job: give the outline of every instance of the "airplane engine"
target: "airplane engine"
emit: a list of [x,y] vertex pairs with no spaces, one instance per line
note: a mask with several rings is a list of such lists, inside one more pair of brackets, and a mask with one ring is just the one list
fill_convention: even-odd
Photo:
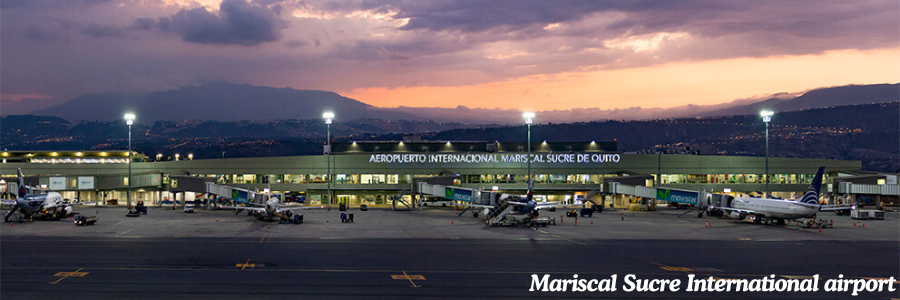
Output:
[[62,214],[63,212],[63,216],[67,216],[73,212],[73,208],[71,206],[67,206],[63,209]]
[[732,219],[743,220],[746,216],[746,214],[737,212],[732,212],[730,215],[730,216]]

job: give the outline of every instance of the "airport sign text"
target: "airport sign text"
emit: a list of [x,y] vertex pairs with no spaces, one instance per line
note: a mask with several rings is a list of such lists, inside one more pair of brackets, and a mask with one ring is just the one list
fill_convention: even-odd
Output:
[[465,163],[469,164],[486,163],[527,163],[530,157],[531,163],[572,164],[583,164],[618,163],[621,159],[620,154],[588,153],[561,153],[539,154],[503,154],[481,153],[476,153],[472,154],[371,154],[369,161],[371,163],[407,164],[420,163]]

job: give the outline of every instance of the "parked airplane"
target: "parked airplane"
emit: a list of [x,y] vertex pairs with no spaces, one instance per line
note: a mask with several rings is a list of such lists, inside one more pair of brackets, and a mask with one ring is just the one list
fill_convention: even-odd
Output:
[[300,206],[288,207],[280,206],[279,199],[276,197],[270,197],[270,199],[263,204],[248,202],[246,206],[220,206],[221,209],[236,209],[238,213],[243,210],[249,210],[250,214],[261,220],[274,220],[275,217],[280,217],[288,219],[293,215],[293,210],[318,208],[322,208],[322,206]]
[[[496,201],[497,205],[488,205],[468,203],[466,205],[479,208],[483,208],[482,214],[489,217],[491,210],[495,210],[499,213],[505,210],[501,207],[505,201],[509,206],[514,206],[507,214],[526,215],[531,218],[537,218],[539,209],[546,209],[560,207],[571,206],[557,202],[538,202],[534,200],[533,189],[533,172],[529,182],[527,192],[524,198],[518,195],[500,194]],[[474,217],[478,217],[479,211],[474,211]],[[505,214],[499,217],[502,218]]]
[[735,219],[742,220],[749,216],[753,217],[754,223],[758,223],[767,218],[776,220],[778,224],[784,224],[784,220],[791,220],[812,217],[820,211],[847,208],[847,205],[821,205],[819,202],[819,193],[821,189],[824,167],[820,167],[817,172],[804,196],[799,199],[791,200],[759,198],[737,197],[727,197],[730,203],[730,207],[718,207],[728,213],[731,218]]
[[4,221],[8,223],[13,215],[17,212],[21,212],[25,218],[30,218],[36,214],[41,215],[48,220],[58,220],[67,216],[72,213],[72,205],[91,204],[89,203],[66,203],[58,192],[51,192],[44,194],[28,195],[25,185],[22,170],[18,169],[18,176],[17,183],[18,187],[17,196],[18,198],[14,200],[2,199],[2,204],[14,206],[5,216]]

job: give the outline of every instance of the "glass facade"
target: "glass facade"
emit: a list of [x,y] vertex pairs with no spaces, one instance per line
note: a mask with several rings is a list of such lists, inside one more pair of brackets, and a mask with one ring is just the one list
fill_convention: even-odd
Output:
[[[217,182],[223,184],[253,184],[284,183],[291,184],[314,183],[326,183],[327,174],[196,174],[196,176],[218,178]],[[767,177],[763,174],[661,174],[658,180],[659,184],[764,184]],[[334,184],[405,184],[410,183],[413,177],[424,177],[437,176],[432,174],[334,174]],[[615,177],[617,174],[535,174],[535,183],[552,184],[602,184],[604,178]],[[519,174],[461,174],[461,184],[519,184],[528,182],[528,176]],[[808,184],[812,181],[814,174],[772,174],[770,184]],[[651,174],[656,179],[658,174]]]

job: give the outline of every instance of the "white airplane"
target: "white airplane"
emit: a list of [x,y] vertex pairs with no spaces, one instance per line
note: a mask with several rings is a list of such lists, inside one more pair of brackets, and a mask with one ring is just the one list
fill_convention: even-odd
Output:
[[35,214],[39,214],[48,220],[58,220],[67,216],[72,213],[72,205],[92,204],[90,203],[66,203],[58,192],[51,192],[44,194],[28,195],[25,185],[22,170],[18,169],[18,174],[17,185],[18,183],[17,199],[13,200],[1,199],[2,203],[6,205],[13,205],[12,209],[6,214],[4,221],[9,223],[12,216],[18,211],[22,213],[26,219],[31,217]]
[[812,181],[807,191],[802,198],[792,200],[760,198],[738,197],[729,197],[730,207],[718,207],[724,211],[728,212],[730,217],[734,219],[742,220],[749,216],[753,217],[754,223],[758,223],[767,218],[776,220],[778,224],[784,224],[784,220],[791,220],[812,217],[820,211],[827,210],[835,210],[849,207],[846,205],[821,205],[819,202],[819,193],[821,188],[824,170],[824,167],[820,167]]
[[[518,195],[500,194],[497,201],[498,206],[491,205],[475,204],[470,202],[464,204],[472,207],[483,208],[482,214],[488,216],[491,210],[496,208],[504,201],[511,205],[515,205],[515,207],[510,213],[518,215],[526,215],[532,218],[537,218],[539,209],[546,209],[560,207],[575,206],[573,205],[563,204],[559,202],[538,202],[533,199],[533,172],[531,178],[529,181],[527,192],[524,198]],[[478,217],[479,212],[475,211],[473,214],[474,217]]]
[[324,208],[321,206],[310,206],[288,207],[281,207],[277,197],[271,197],[265,204],[247,203],[253,206],[220,206],[220,208],[227,209],[235,209],[239,212],[242,210],[249,210],[250,214],[261,220],[274,220],[275,217],[282,217],[288,219],[293,215],[293,210],[320,208]]

